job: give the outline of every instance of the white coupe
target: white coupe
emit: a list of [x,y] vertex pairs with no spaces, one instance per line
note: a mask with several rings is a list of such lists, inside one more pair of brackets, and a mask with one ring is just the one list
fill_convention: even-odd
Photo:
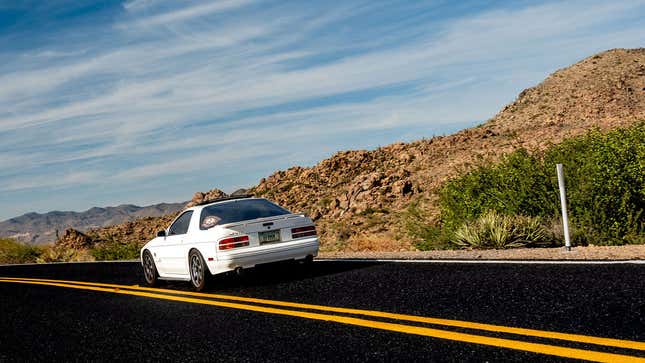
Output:
[[190,281],[197,291],[204,290],[209,276],[235,270],[239,271],[261,264],[289,260],[302,260],[307,263],[312,262],[319,249],[319,243],[315,226],[312,220],[303,214],[295,214],[263,198],[243,196],[225,198],[189,208],[184,211],[175,219],[167,230],[159,231],[156,237],[141,248],[141,261],[146,282],[153,287],[160,280],[175,280]]

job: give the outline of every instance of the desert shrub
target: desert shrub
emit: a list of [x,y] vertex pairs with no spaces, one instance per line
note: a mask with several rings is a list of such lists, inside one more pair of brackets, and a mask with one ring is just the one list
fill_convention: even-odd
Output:
[[43,251],[40,247],[27,245],[11,239],[2,238],[0,241],[0,263],[5,264],[34,263]]
[[403,226],[408,235],[412,238],[415,247],[420,250],[444,249],[451,248],[455,247],[450,241],[450,237],[445,234],[446,229],[443,229],[430,221],[428,217],[420,205],[419,201],[411,202],[401,216]]
[[[575,232],[574,242],[581,244],[609,244],[642,243],[645,229],[645,125],[641,123],[632,127],[604,133],[596,130],[551,147],[542,154],[534,156],[522,149],[502,158],[497,164],[480,166],[462,176],[448,182],[441,191],[440,198],[442,228],[453,234],[463,227],[464,221],[474,221],[490,211],[512,216],[517,215],[540,217],[544,220],[557,218],[559,214],[559,198],[555,165],[561,162],[565,167],[568,207],[572,228]],[[460,233],[469,233],[464,229]]]
[[37,262],[40,263],[63,262],[70,262],[75,260],[76,254],[76,250],[66,248],[62,248],[54,246],[50,246],[45,248],[42,254],[38,258]]
[[520,243],[525,246],[543,246],[552,244],[553,239],[549,237],[547,230],[544,226],[542,219],[538,217],[520,216],[514,216],[512,220],[514,239],[516,243]]
[[480,166],[462,176],[449,181],[441,191],[440,200],[442,225],[451,230],[456,230],[464,221],[476,219],[489,211],[494,211],[509,215],[520,215],[537,216],[546,214],[550,215],[558,211],[559,200],[549,182],[549,177],[544,168],[539,167],[540,161],[525,150],[519,150],[505,157],[497,164]]
[[[569,233],[572,245],[577,246],[586,246],[591,243],[594,244],[601,239],[600,235],[591,228],[577,225],[577,224],[570,221],[569,226]],[[564,245],[565,241],[561,214],[550,218],[543,218],[543,225],[548,239],[553,242],[553,245]]]
[[135,244],[130,244],[114,242],[110,242],[108,243],[102,243],[97,245],[92,249],[90,251],[91,255],[97,260],[101,260],[105,261],[112,260],[120,260],[137,259],[139,255],[140,248]]
[[547,232],[543,226],[539,217],[516,216],[509,216],[501,214],[491,210],[472,221],[466,222],[456,229],[453,235],[452,242],[461,247],[482,249],[489,248],[498,248],[496,249],[530,246],[536,246],[548,244]]
[[[544,167],[548,170],[554,170],[557,163],[565,164],[565,177],[567,184],[568,207],[573,220],[580,228],[590,228],[605,244],[618,244],[638,242],[645,230],[645,124],[641,124],[629,128],[614,131],[604,134],[598,131],[591,132],[583,137],[571,139],[549,149],[544,157]],[[552,173],[551,184],[556,186],[557,178]]]
[[77,250],[61,246],[52,245],[43,247],[42,252],[35,261],[38,263],[65,262],[92,261],[93,258],[86,249]]
[[97,245],[90,251],[92,256],[97,260],[101,261],[116,260],[124,260],[137,259],[139,258],[140,248],[137,244],[113,242],[106,243],[102,243]]

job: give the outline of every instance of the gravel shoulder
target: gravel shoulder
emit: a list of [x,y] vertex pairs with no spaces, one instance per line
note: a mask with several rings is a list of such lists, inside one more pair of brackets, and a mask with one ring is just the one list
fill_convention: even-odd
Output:
[[382,252],[367,251],[363,252],[321,252],[317,258],[375,259],[410,259],[483,260],[645,260],[645,245],[627,245],[625,246],[599,246],[573,247],[570,251],[566,251],[564,247],[550,248],[524,248],[500,250],[446,250],[424,251]]

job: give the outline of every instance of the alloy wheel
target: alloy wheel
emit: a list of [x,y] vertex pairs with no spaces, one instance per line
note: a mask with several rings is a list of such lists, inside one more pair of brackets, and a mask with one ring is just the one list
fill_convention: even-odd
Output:
[[202,261],[198,254],[193,254],[191,257],[191,279],[194,286],[197,287],[201,285],[204,277],[204,271]]

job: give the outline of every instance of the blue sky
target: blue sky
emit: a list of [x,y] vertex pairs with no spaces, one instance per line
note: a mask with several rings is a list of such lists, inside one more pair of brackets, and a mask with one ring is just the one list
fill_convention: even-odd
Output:
[[228,0],[212,2],[147,0],[120,1],[0,1],[0,220],[32,211],[75,210],[126,203],[147,204],[188,200],[193,192],[217,187],[229,191],[253,185],[274,171],[296,165],[312,165],[339,150],[369,148],[448,133],[486,121],[525,88],[533,86],[555,70],[605,49],[643,47],[645,36],[645,1],[487,2],[467,1],[347,1],[341,2]]

